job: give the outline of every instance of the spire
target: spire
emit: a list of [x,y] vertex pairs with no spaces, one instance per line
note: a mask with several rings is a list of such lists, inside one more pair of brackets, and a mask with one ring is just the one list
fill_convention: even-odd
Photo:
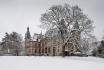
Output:
[[25,35],[25,39],[31,39],[30,31],[29,30],[29,25],[27,28],[27,31]]

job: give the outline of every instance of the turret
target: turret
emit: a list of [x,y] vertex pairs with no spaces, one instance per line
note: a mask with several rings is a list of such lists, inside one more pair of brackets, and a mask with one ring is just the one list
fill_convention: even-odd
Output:
[[27,40],[31,40],[31,35],[30,34],[29,27],[27,27],[27,32],[25,34],[25,42]]

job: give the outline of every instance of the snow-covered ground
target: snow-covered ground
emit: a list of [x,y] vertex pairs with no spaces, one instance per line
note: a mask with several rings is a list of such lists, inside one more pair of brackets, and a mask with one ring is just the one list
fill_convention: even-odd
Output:
[[49,57],[45,56],[47,57],[32,56],[16,56],[18,57],[14,56],[0,56],[0,70],[104,70],[104,59],[100,58],[90,57],[63,57],[65,58],[61,57]]

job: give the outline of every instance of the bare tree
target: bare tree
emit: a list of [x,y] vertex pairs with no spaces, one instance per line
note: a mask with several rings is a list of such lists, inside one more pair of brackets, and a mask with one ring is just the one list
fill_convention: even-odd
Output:
[[80,43],[81,45],[80,38],[81,39],[86,38],[88,38],[92,36],[91,32],[93,31],[93,27],[92,20],[91,20],[83,13],[82,9],[77,6],[72,6],[68,4],[63,5],[65,6],[61,5],[55,5],[49,8],[50,9],[45,12],[47,13],[43,13],[41,16],[41,23],[42,21],[41,27],[45,28],[44,27],[48,30],[56,28],[58,28],[58,29],[60,33],[58,34],[60,34],[63,41],[63,43],[64,45],[67,41],[68,43],[69,38],[72,37],[74,37],[70,35],[74,35],[72,33],[75,28],[79,34],[80,39],[78,39],[77,38],[75,39],[77,44],[77,45],[81,46]]
[[60,29],[58,30],[62,30],[59,32],[63,31],[61,32],[65,31],[66,33],[66,30],[71,31],[72,28],[76,22],[77,20],[79,27],[79,29],[82,35],[83,33],[84,37],[85,35],[90,36],[90,33],[93,29],[92,20],[91,20],[84,14],[83,13],[81,9],[77,6],[71,6],[68,4],[63,5],[65,6],[59,5],[53,6],[47,11],[45,12],[47,13],[42,14],[41,19],[42,25],[40,26],[47,28],[47,29],[51,29],[56,27]]

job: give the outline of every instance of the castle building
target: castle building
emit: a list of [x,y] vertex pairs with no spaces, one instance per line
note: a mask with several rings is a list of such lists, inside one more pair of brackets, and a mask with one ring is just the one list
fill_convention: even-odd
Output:
[[[76,22],[74,26],[73,27],[72,32],[71,30],[71,34],[64,42],[64,44],[61,38],[61,34],[60,36],[59,31],[56,27],[56,29],[52,29],[46,32],[46,35],[42,35],[42,31],[40,34],[37,34],[35,33],[32,39],[29,29],[29,27],[27,27],[27,31],[25,35],[25,42],[26,54],[29,56],[33,55],[36,56],[43,56],[41,55],[50,56],[58,56],[63,55],[68,56],[75,52],[80,51],[79,49],[80,45],[79,46],[80,37],[79,26],[77,22]],[[52,35],[53,34],[55,35]]]
[[34,38],[32,39],[29,29],[29,27],[27,27],[27,31],[25,35],[25,45],[26,51],[26,55],[31,56],[32,55],[37,56],[44,55],[48,55],[50,51],[50,48],[47,48],[46,43],[46,38],[43,38],[42,32],[41,34],[34,34],[35,40]]

